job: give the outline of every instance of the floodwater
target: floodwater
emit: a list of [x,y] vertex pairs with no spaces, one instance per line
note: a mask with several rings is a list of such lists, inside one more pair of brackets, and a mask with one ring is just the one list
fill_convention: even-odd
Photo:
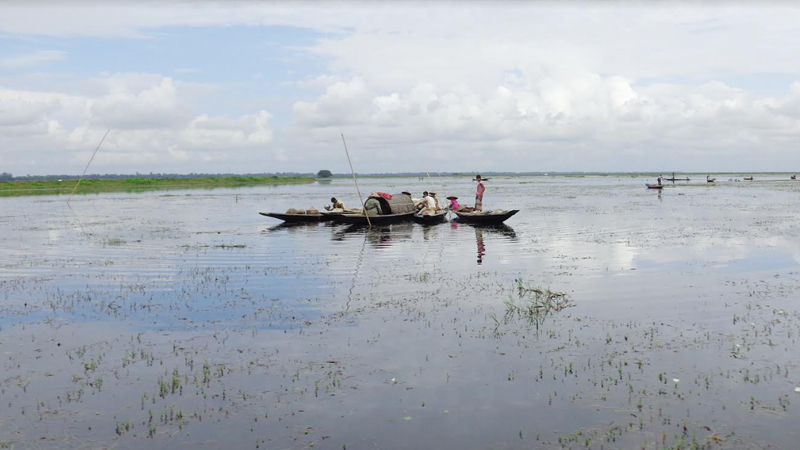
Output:
[[[661,193],[643,187],[649,179],[629,177],[494,177],[488,181],[484,208],[521,209],[504,227],[481,228],[455,222],[427,227],[412,223],[369,229],[327,224],[285,226],[256,212],[323,206],[334,195],[351,207],[359,203],[351,180],[231,189],[113,193],[74,197],[69,208],[64,197],[2,198],[0,211],[0,448],[49,448],[462,449],[572,448],[577,449],[796,448],[800,437],[800,208],[800,183],[776,176],[707,185],[700,175],[697,182],[669,184]],[[361,193],[435,190],[469,204],[475,187],[468,177],[362,179]],[[568,295],[568,306],[525,315],[536,287]]]

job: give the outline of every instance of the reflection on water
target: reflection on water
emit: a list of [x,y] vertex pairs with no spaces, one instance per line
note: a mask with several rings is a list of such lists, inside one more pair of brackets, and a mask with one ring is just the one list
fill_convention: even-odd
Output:
[[477,248],[477,265],[481,265],[483,261],[483,257],[485,254],[485,245],[483,239],[483,231],[480,227],[475,227],[475,233]]

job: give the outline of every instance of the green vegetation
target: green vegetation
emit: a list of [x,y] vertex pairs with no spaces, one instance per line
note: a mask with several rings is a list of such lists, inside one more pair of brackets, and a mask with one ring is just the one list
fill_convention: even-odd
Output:
[[[264,185],[313,182],[315,178],[307,177],[249,176],[233,176],[229,177],[175,178],[146,178],[142,177],[119,179],[96,179],[82,180],[75,194],[122,191],[132,191],[162,189],[183,189],[229,187],[256,185]],[[0,197],[39,195],[53,195],[70,194],[77,183],[75,180],[64,181],[52,180],[37,180],[33,181],[0,181]]]
[[329,178],[333,176],[331,171],[329,170],[321,170],[317,173],[317,177],[320,178]]

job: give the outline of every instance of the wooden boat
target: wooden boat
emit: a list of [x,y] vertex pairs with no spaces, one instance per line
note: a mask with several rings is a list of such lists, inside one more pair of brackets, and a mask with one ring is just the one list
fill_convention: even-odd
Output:
[[301,223],[318,222],[323,220],[323,214],[318,213],[316,214],[289,214],[285,213],[265,212],[259,212],[259,214],[265,216],[275,218],[284,221],[288,223]]
[[369,223],[365,216],[360,214],[342,214],[332,218],[333,222],[361,225],[366,225],[370,224],[374,225],[378,225],[408,221],[413,218],[414,212],[409,213],[369,216]]
[[796,180],[796,175],[793,175],[789,178],[792,180]]
[[664,186],[659,184],[651,184],[647,183],[646,186],[649,189],[663,189]]
[[416,209],[410,195],[399,193],[401,194],[393,194],[391,199],[387,199],[383,197],[377,198],[381,206],[382,214],[369,216],[369,222],[364,214],[360,214],[344,213],[330,216],[334,222],[343,223],[369,225],[392,223],[412,220],[415,213]]
[[709,183],[711,183],[715,182],[716,178],[707,178],[707,180],[705,180]]
[[418,223],[426,225],[431,224],[436,224],[446,222],[448,210],[440,210],[435,212],[437,213],[430,215],[419,215],[415,214],[413,217],[413,220]]
[[752,177],[744,177],[743,179],[746,181],[752,181],[755,179]]
[[687,178],[667,178],[663,180],[667,181],[690,181],[690,178],[686,177]]
[[486,212],[461,212],[457,211],[454,213],[458,216],[458,221],[463,223],[480,224],[499,224],[503,222],[520,211],[518,210],[512,210],[508,211],[495,213],[490,211]]

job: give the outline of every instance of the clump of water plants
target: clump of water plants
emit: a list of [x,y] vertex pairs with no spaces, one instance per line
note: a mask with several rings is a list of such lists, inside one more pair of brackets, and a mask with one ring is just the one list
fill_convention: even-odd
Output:
[[524,281],[520,279],[515,279],[517,296],[510,294],[508,300],[505,301],[506,311],[506,320],[513,319],[525,319],[538,327],[544,320],[547,316],[575,305],[566,293],[553,291],[548,288],[530,287],[525,285]]

